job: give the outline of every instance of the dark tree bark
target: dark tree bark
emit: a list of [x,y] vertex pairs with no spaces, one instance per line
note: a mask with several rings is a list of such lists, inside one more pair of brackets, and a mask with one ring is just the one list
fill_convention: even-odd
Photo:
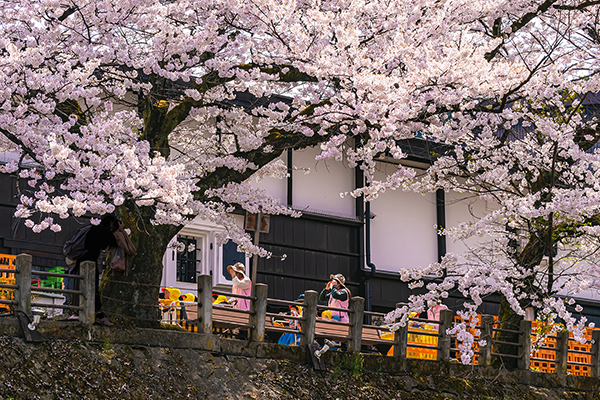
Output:
[[113,320],[126,325],[134,325],[144,327],[157,327],[160,319],[160,313],[158,307],[158,298],[163,269],[162,260],[168,244],[177,233],[181,227],[169,225],[153,225],[148,223],[153,211],[149,209],[140,209],[133,212],[129,209],[135,209],[133,204],[129,203],[119,209],[119,213],[126,226],[131,227],[131,238],[138,252],[137,256],[130,259],[127,276],[114,276],[109,268],[105,272],[100,290],[103,311]]
[[[521,265],[531,269],[538,265],[543,259],[546,242],[541,238],[545,237],[541,234],[532,234],[527,244],[517,257],[517,262]],[[523,317],[515,313],[505,296],[502,295],[498,315],[498,328],[509,330],[518,331]],[[518,355],[525,350],[515,346],[504,344],[495,344],[492,351],[499,354]],[[494,333],[494,341],[517,343],[519,342],[519,334],[508,332],[498,331]],[[495,357],[491,364],[497,367],[503,366],[508,369],[516,369],[518,361],[516,358],[503,357],[505,358]],[[527,287],[533,284],[532,278],[524,282]],[[525,308],[526,304],[523,303],[520,305]]]

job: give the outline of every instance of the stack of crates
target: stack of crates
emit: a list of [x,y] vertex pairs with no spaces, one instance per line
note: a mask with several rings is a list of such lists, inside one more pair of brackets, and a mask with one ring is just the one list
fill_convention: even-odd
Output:
[[[474,354],[470,364],[478,364],[478,358],[479,354],[478,353],[479,349],[478,340],[480,339],[480,335],[475,333],[476,329],[467,327],[467,331],[473,335],[475,343],[473,348]],[[459,316],[454,316],[454,323],[460,323],[464,320]],[[481,315],[477,314],[478,321],[477,326],[481,326]],[[461,353],[457,352],[455,357],[459,360],[461,356]],[[455,340],[455,346],[457,349],[459,344],[458,340]],[[494,316],[494,322],[498,321],[498,316]],[[468,327],[469,321],[465,321]],[[478,328],[479,332],[482,330]]]
[[[531,355],[534,358],[538,358],[549,361],[535,360],[531,360],[530,368],[535,371],[539,371],[549,373],[555,373],[555,350],[545,349],[541,349]],[[532,343],[533,343],[538,334],[542,332],[542,329],[550,329],[550,327],[540,321],[532,321]],[[546,347],[556,348],[556,338],[547,338],[542,345]]]
[[[591,338],[593,329],[587,328],[584,336],[587,342],[584,345],[576,341],[569,341],[569,350],[582,351],[590,352],[592,347]],[[567,372],[573,375],[580,376],[591,376],[590,366],[569,364],[567,366]],[[584,363],[591,364],[592,360],[591,354],[582,354],[569,352],[567,358],[568,362]],[[570,338],[574,335],[570,334]]]
[[[48,277],[44,280],[41,280],[41,287],[48,288],[59,289],[63,288],[62,287],[63,278],[55,277]],[[55,273],[59,273],[61,274],[65,272],[66,268],[61,266],[56,266],[58,267],[53,267],[47,270],[47,272]]]
[[[422,335],[418,332],[425,332],[438,333],[438,324],[424,324],[411,321],[409,323],[409,331],[407,335],[407,358],[411,358],[429,360],[437,360],[437,353],[438,337],[436,336]],[[394,341],[394,332],[384,331],[380,331],[380,339]],[[410,344],[415,344],[432,346],[432,349],[424,348],[411,347]],[[392,345],[387,354],[389,356],[393,356],[394,347]]]
[[[585,363],[590,364],[592,360],[591,354],[582,354],[569,352],[567,358],[567,373],[578,376],[590,376],[590,366],[569,364],[570,363]],[[547,349],[541,349],[532,355],[532,357],[544,359],[549,361],[531,360],[531,369],[542,372],[555,373],[555,363],[556,351]],[[587,328],[584,337],[588,342],[584,344],[570,340],[568,346],[570,350],[591,352],[592,328]],[[542,322],[538,321],[534,321],[532,325],[532,336],[536,336],[544,326]],[[556,348],[557,344],[555,338],[547,338],[544,344],[545,347],[549,347]],[[572,338],[574,336],[570,333],[568,337]]]
[[[409,329],[407,337],[407,357],[412,358],[428,360],[436,360],[437,356],[438,336],[422,335],[417,332],[438,333],[439,328],[439,324],[425,324],[413,321],[409,321]],[[411,347],[410,344],[413,344],[432,346],[432,349]]]
[[[15,263],[14,256],[3,256],[0,264],[0,268],[5,269],[15,269]],[[4,273],[0,273],[0,283],[14,285],[15,283],[15,274],[6,272]],[[0,288],[0,299],[7,300],[14,300],[14,289],[6,289]],[[0,304],[0,312],[6,312],[10,310],[9,306],[4,304]]]

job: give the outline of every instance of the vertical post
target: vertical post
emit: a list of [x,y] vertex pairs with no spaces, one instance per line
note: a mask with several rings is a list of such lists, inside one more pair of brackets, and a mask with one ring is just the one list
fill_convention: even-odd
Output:
[[260,342],[264,341],[265,331],[265,324],[267,305],[267,299],[268,285],[260,283],[254,285],[255,291],[254,298],[251,302],[251,309],[255,313],[249,317],[249,323],[255,327],[251,330],[250,337],[251,340]]
[[[445,206],[445,194],[444,189],[436,189],[436,214],[437,228],[441,230],[446,227]],[[437,237],[437,247],[438,263],[441,263],[442,259],[446,254],[447,250],[446,241],[446,235],[438,234]]]
[[481,320],[481,331],[480,340],[486,340],[486,346],[480,346],[479,348],[478,365],[485,366],[491,365],[491,359],[493,335],[493,331],[494,317],[490,315],[482,315]]
[[[394,337],[394,345],[393,356],[401,359],[405,359],[407,355],[407,344],[408,326],[408,322],[406,326],[402,326],[395,332]],[[407,304],[401,303],[397,303],[395,308],[400,308]]]
[[408,326],[400,326],[394,335],[394,345],[393,356],[401,359],[405,359],[407,355],[407,344]]
[[317,292],[312,290],[307,290],[304,294],[305,296],[304,301],[303,316],[305,319],[301,324],[301,328],[302,332],[300,344],[303,346],[311,344],[314,342],[315,336],[316,316],[317,310]]
[[592,330],[592,342],[593,340],[591,351],[591,363],[593,365],[590,369],[590,377],[600,377],[600,330]]
[[82,308],[79,313],[79,321],[85,324],[91,324],[95,322],[95,281],[97,278],[96,267],[96,263],[92,261],[83,261],[80,266],[80,272],[83,277],[80,287],[82,292],[80,296],[80,305]]
[[351,312],[349,314],[349,321],[352,325],[350,328],[350,332],[351,338],[349,343],[348,350],[351,351],[360,352],[361,348],[362,336],[364,313],[364,307],[365,299],[356,295],[355,297],[351,297],[349,304],[349,308]]
[[519,339],[521,357],[518,361],[518,368],[522,370],[529,370],[531,362],[531,341],[532,321],[528,320],[521,320],[519,328],[520,332]]
[[566,374],[567,372],[568,353],[569,333],[568,331],[565,331],[557,333],[557,345],[555,365],[555,373],[562,374]]
[[287,183],[287,206],[292,209],[293,203],[293,170],[292,172],[293,164],[293,151],[290,147],[287,151],[287,168],[288,172]]
[[440,311],[440,324],[438,329],[439,337],[438,342],[438,346],[437,359],[446,361],[450,359],[450,350],[451,338],[446,332],[451,326],[453,322],[453,311],[448,309]]
[[[259,257],[255,253],[252,257],[251,284],[252,282],[251,293],[254,297],[256,294],[255,288],[257,276],[258,263]],[[257,214],[257,219],[255,228],[254,246],[258,247],[260,239],[260,231],[262,216],[262,209]]]
[[197,277],[197,306],[198,328],[198,333],[205,333],[209,334],[212,333],[212,275],[202,275]]
[[17,303],[15,307],[15,311],[21,311],[29,314],[31,305],[31,280],[32,256],[28,254],[19,254],[16,258],[15,284],[19,286],[15,291],[14,298]]

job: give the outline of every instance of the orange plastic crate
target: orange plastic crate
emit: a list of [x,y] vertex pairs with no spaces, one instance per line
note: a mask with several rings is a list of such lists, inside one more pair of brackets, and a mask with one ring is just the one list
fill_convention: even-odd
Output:
[[[567,373],[579,376],[590,376],[590,366],[570,364],[574,362],[591,364],[592,359],[590,354],[582,354],[569,352],[567,356],[568,363],[567,366]],[[551,373],[555,372],[555,351],[546,349],[542,349],[532,355],[531,357],[547,359],[548,361],[531,360],[531,370]],[[591,343],[582,344],[575,341],[569,341],[569,350],[582,351],[591,351]],[[536,336],[537,331],[543,326],[541,322],[535,320],[532,324],[532,336]],[[556,348],[556,338],[547,338],[543,346]],[[592,340],[592,333],[595,328],[587,328],[584,336],[586,340]],[[568,337],[573,338],[572,333]]]

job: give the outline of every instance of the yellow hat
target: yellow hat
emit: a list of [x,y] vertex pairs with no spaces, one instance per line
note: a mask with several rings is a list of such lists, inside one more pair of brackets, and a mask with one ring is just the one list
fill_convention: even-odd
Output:
[[172,301],[179,301],[179,297],[181,296],[181,291],[178,289],[170,287],[169,287],[164,291],[167,292],[168,290],[168,299],[170,299]]
[[228,303],[228,301],[227,297],[223,295],[219,295],[213,302],[215,304]]
[[191,293],[188,293],[181,296],[182,300],[188,302],[192,302],[196,301],[196,296]]

